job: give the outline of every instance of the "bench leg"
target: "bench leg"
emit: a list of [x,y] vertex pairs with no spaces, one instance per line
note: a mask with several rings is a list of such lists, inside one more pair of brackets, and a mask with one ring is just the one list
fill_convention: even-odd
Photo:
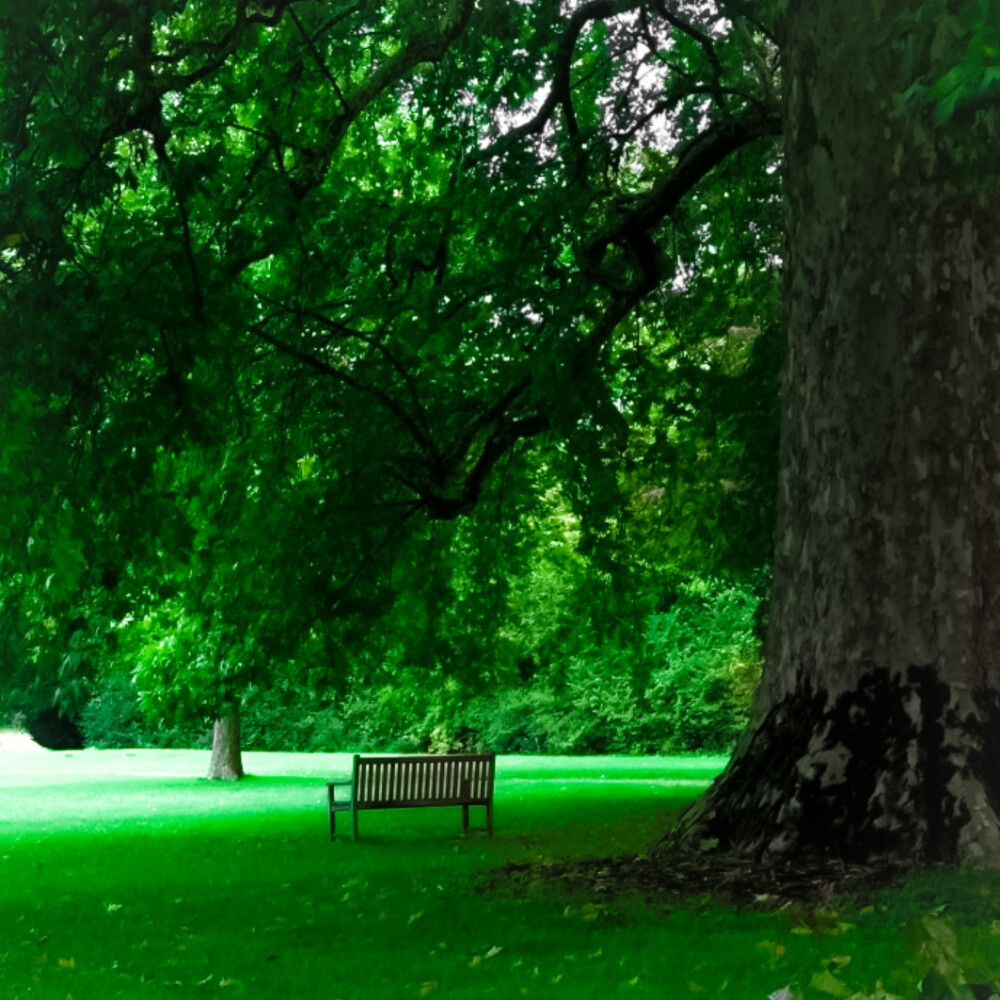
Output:
[[492,838],[494,834],[493,811],[493,805],[490,801],[486,806],[486,816],[488,836]]
[[336,838],[334,803],[334,790],[332,786],[328,786],[328,803],[329,813],[330,835],[331,842],[336,840]]
[[358,813],[352,801],[351,817],[352,819],[352,841],[358,841]]
[[463,836],[468,836],[470,823],[469,818],[469,807],[466,803],[461,806],[462,810],[462,818]]

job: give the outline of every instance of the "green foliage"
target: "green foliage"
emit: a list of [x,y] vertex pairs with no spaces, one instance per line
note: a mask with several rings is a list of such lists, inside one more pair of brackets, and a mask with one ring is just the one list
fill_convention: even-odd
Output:
[[493,750],[498,753],[543,754],[550,752],[549,731],[552,727],[552,720],[558,715],[558,706],[552,694],[544,689],[530,688],[508,690],[494,696],[480,696],[469,703],[464,716],[466,724],[474,735],[470,742],[475,749]]
[[938,145],[951,160],[949,174],[973,193],[995,196],[998,185],[992,165],[1000,128],[1000,7],[995,0],[966,0],[946,4],[939,2],[923,4],[913,16],[907,18],[906,33],[923,42],[908,42],[907,67],[917,62],[919,70],[913,83],[895,98],[895,110],[916,129],[929,128],[948,135]]
[[243,747],[252,750],[275,751],[307,751],[312,749],[318,725],[317,716],[322,709],[300,693],[279,687],[273,690],[252,686],[244,695],[240,704],[240,727]]
[[11,723],[16,712],[25,706],[17,704],[19,699],[15,693],[21,687],[30,683],[31,673],[28,647],[24,637],[25,620],[15,599],[9,598],[0,605],[0,723]]
[[171,726],[160,720],[147,718],[143,713],[140,698],[135,684],[130,678],[113,673],[103,677],[93,695],[81,712],[80,724],[86,746],[103,749],[148,748],[199,748],[209,746],[211,741],[208,727],[190,723]]
[[[370,642],[363,656],[351,658],[350,679],[335,690],[322,683],[322,663],[290,665],[285,682],[246,688],[241,697],[242,739],[246,748],[276,750],[439,752],[468,749],[560,754],[727,750],[745,723],[760,669],[757,621],[768,579],[762,572],[743,582],[707,579],[680,583],[662,600],[670,607],[613,630],[598,631],[605,605],[582,593],[593,581],[577,576],[581,566],[572,559],[564,565],[556,547],[556,562],[528,563],[524,591],[515,579],[511,592],[520,599],[507,615],[472,615],[477,600],[474,588],[428,617],[406,604],[396,606],[379,643]],[[202,742],[211,714],[202,715],[199,728],[180,725],[192,712],[165,713],[153,694],[172,690],[165,679],[186,668],[174,658],[213,655],[202,635],[173,625],[160,635],[149,624],[131,633],[123,649],[136,665],[136,684],[112,676],[83,713],[87,741],[99,746],[184,745],[185,734]],[[194,694],[192,705],[211,703],[211,693]],[[408,627],[416,633],[408,639],[392,630]],[[580,613],[589,606],[595,613],[594,623]],[[326,647],[319,643],[314,654],[321,662]],[[301,682],[311,671],[316,681],[308,687]],[[179,700],[167,697],[163,706],[177,706]],[[152,672],[154,687],[143,692]]]
[[929,4],[921,12],[921,20],[934,31],[930,54],[936,72],[933,80],[915,83],[900,98],[902,104],[913,106],[923,104],[932,108],[935,124],[944,125],[957,115],[967,124],[986,125],[985,113],[994,112],[990,117],[990,127],[996,129],[995,110],[1000,91],[1000,30],[996,0],[965,0],[945,7],[940,4]]
[[692,750],[729,747],[748,719],[752,696],[759,679],[760,659],[756,619],[763,580],[740,586],[698,581],[679,587],[676,600],[668,611],[649,617],[646,642],[654,663],[645,697],[668,735],[660,749],[665,752],[670,748]]
[[119,748],[142,747],[152,745],[147,733],[147,726],[142,714],[134,686],[128,678],[112,677],[105,678],[98,692],[87,704],[82,712],[80,725],[87,746],[99,748]]
[[[535,711],[553,748],[651,746],[631,657],[664,578],[756,566],[771,507],[757,503],[769,474],[771,370],[753,376],[744,352],[717,348],[724,330],[773,326],[776,245],[774,55],[766,26],[735,9],[725,22],[691,4],[671,14],[645,1],[627,15],[601,3],[570,11],[554,2],[348,5],[334,12],[295,0],[275,6],[70,0],[10,14],[0,35],[0,301],[4,364],[0,373],[0,599],[20,594],[36,697],[77,705],[107,676],[130,675],[151,726],[203,722],[241,698],[248,709],[248,741],[316,742],[340,732],[366,746],[401,740],[442,749],[466,741],[465,701],[530,680],[533,696],[576,699],[575,716]],[[318,712],[315,732],[283,724],[258,692],[272,687],[292,714]],[[662,489],[670,502],[641,511],[641,497]]]

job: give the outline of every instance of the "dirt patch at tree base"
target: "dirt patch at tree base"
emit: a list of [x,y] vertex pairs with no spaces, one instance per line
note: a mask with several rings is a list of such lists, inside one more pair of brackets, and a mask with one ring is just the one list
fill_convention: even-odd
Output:
[[483,874],[476,887],[483,893],[524,897],[571,896],[598,902],[638,895],[650,902],[690,905],[725,903],[737,906],[773,910],[790,903],[824,906],[846,895],[861,903],[879,890],[898,885],[906,870],[889,864],[878,866],[851,864],[832,858],[810,857],[774,865],[757,864],[741,856],[714,854],[698,855],[680,854],[655,859],[642,855],[532,862],[512,862]]

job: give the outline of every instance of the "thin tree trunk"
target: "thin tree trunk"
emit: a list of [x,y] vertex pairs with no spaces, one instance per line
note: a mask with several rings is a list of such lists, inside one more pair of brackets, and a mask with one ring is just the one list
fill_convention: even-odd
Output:
[[752,723],[723,776],[665,840],[665,847],[734,849],[762,859],[813,852],[859,861],[964,862],[1000,867],[1000,328],[1000,206],[977,195],[959,154],[972,141],[967,126],[919,126],[893,114],[893,97],[921,77],[946,70],[931,59],[952,36],[914,16],[921,6],[896,0],[791,0],[785,17],[784,64],[788,238],[785,295],[789,350],[783,390],[778,529],[766,667]]
[[207,777],[211,779],[233,781],[241,779],[244,774],[241,757],[240,723],[239,704],[233,702],[228,713],[215,721],[213,729],[212,755]]

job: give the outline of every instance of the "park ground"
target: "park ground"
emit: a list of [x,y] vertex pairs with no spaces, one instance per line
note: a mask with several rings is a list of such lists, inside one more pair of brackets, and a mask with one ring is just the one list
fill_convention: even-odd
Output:
[[324,782],[349,773],[348,754],[246,753],[247,780],[233,785],[204,781],[207,755],[199,751],[41,751],[8,734],[0,734],[0,996],[5,1000],[248,998],[263,1000],[375,1000],[386,998],[732,997],[742,1000],[776,998],[978,998],[1000,980],[1000,878],[963,872],[932,872],[867,896],[800,901],[763,897],[746,906],[709,895],[680,900],[551,876],[562,864],[592,857],[643,855],[683,806],[699,794],[724,764],[724,758],[504,757],[498,759],[495,837],[461,837],[459,809],[425,809],[361,814],[361,841],[329,841]]

